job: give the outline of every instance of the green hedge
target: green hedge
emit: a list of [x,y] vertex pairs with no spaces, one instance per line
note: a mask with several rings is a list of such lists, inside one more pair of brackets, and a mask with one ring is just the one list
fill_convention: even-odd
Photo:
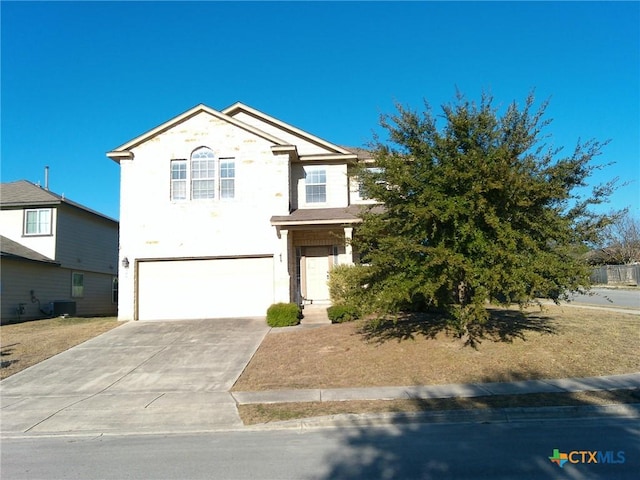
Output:
[[340,305],[334,305],[328,308],[327,311],[328,316],[332,323],[340,323],[352,321],[358,319],[359,317],[358,309],[351,305],[338,304]]
[[270,327],[280,327],[293,326],[299,324],[301,313],[299,306],[294,303],[278,303],[270,306],[267,311],[267,322]]

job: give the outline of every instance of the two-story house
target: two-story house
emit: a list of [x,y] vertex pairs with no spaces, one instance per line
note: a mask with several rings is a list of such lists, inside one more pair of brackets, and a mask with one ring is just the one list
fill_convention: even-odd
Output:
[[118,222],[101,214],[25,180],[1,184],[0,190],[0,210],[1,316],[2,322],[40,318],[51,315],[67,314],[83,316],[100,315],[116,316],[118,287]]
[[328,273],[333,265],[354,262],[350,242],[361,204],[370,203],[359,197],[357,183],[349,178],[349,166],[358,160],[358,154],[331,143],[240,103],[219,111],[199,105],[107,153],[121,167],[120,272],[119,319],[124,320],[185,319],[250,316],[264,316],[269,305],[276,302],[329,302]]

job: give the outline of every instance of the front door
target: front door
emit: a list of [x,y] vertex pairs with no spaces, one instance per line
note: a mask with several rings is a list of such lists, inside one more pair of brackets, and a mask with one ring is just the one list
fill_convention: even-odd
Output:
[[306,299],[316,301],[329,300],[328,278],[329,262],[329,251],[328,247],[307,247],[305,250],[305,257]]

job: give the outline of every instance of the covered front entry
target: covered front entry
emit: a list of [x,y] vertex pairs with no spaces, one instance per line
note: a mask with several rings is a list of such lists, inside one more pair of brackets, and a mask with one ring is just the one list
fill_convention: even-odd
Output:
[[289,287],[289,301],[305,304],[330,302],[330,295],[328,283],[330,272],[334,266],[342,264],[352,265],[354,261],[351,243],[354,225],[361,221],[359,214],[362,208],[361,204],[342,208],[298,209],[287,215],[271,217],[271,222],[276,229],[280,243],[280,252],[276,256],[286,268],[276,275],[276,291],[281,292],[282,286]]
[[[288,235],[290,242],[292,255],[290,257],[289,271],[291,272],[291,298],[303,304],[330,303],[330,293],[328,283],[331,269],[335,266],[341,264],[352,264],[353,260],[350,247],[345,240],[345,228],[308,228],[292,229]],[[347,233],[351,233],[350,227]]]

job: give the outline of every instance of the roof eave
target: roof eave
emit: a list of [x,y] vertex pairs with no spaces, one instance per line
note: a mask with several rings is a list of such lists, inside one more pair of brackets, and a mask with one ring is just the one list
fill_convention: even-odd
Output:
[[119,151],[116,150],[109,152],[105,155],[117,163],[120,163],[121,160],[132,160],[134,157],[133,153],[129,151]]
[[55,266],[61,266],[60,262],[54,260],[40,259],[30,258],[23,256],[15,254],[4,252],[0,252],[0,257],[5,259],[38,263]]
[[351,219],[343,218],[335,218],[337,219],[315,220],[271,220],[272,226],[301,226],[324,225],[333,225],[348,224],[359,223],[363,220],[359,218],[349,218]]
[[12,202],[5,202],[0,205],[0,209],[23,208],[35,208],[43,206],[53,206],[62,204],[64,200],[44,200],[40,201],[34,201]]
[[353,154],[312,154],[310,155],[303,155],[299,157],[301,162],[310,161],[316,162],[325,161],[357,161],[357,155]]

